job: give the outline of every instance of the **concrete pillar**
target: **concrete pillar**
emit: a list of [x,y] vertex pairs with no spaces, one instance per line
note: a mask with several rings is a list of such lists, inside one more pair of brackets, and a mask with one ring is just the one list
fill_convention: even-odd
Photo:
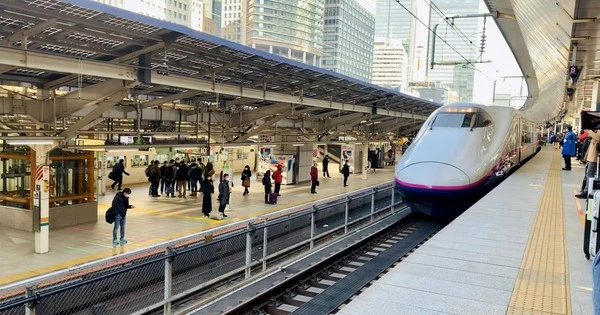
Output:
[[317,56],[315,55],[313,55],[313,60],[312,64],[315,66],[319,66],[321,65],[317,64]]
[[367,142],[366,141],[363,145],[362,154],[362,179],[365,180],[367,179],[367,172],[368,174],[367,167],[369,166],[368,163],[368,157],[369,143]]
[[269,45],[269,53],[271,53],[272,55],[273,51],[273,46],[271,45]]
[[306,63],[306,57],[307,59],[306,52],[303,52],[302,59],[303,57],[303,63]]
[[591,100],[591,106],[590,106],[592,111],[600,111],[600,99],[599,101],[598,95],[600,92],[600,81],[598,80],[594,80],[592,93]]
[[42,144],[34,144],[29,147],[35,151],[35,165],[31,165],[31,171],[35,177],[35,187],[32,187],[34,202],[34,212],[37,211],[39,214],[34,213],[34,230],[35,235],[34,240],[35,253],[47,253],[49,250],[49,174],[50,176],[48,155],[50,150],[54,147],[54,145]]
[[98,200],[99,196],[104,196],[106,193],[106,181],[105,177],[106,173],[106,160],[104,152],[96,152],[95,157],[96,181],[96,200]]
[[291,59],[292,57],[292,50],[288,48],[288,59]]

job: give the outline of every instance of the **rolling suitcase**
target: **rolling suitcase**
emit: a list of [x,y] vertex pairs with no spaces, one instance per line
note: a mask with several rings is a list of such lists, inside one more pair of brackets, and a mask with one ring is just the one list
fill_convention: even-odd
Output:
[[278,194],[273,192],[269,194],[269,203],[272,205],[278,204],[277,203]]
[[593,199],[590,199],[591,202],[588,202],[588,207],[587,207],[584,233],[584,252],[588,260],[591,257],[595,257],[597,253],[600,248],[600,242],[598,230],[599,226],[598,222],[600,211],[600,190],[595,190],[593,194]]
[[583,248],[586,259],[596,256],[597,253],[600,248],[600,235],[598,232],[599,224],[598,220],[600,216],[600,179],[598,178],[600,165],[600,157],[597,164],[596,177],[588,179],[588,196],[585,214],[584,237]]

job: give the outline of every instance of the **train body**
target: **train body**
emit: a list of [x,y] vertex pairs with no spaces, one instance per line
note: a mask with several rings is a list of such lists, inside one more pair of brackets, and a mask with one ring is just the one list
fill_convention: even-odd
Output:
[[512,170],[539,151],[537,125],[528,119],[519,111],[509,107],[490,106],[468,103],[456,103],[443,106],[430,115],[423,125],[410,146],[396,165],[395,174],[395,186],[404,199],[414,210],[430,216],[441,217],[454,216],[460,213],[486,193],[500,180],[509,175]]

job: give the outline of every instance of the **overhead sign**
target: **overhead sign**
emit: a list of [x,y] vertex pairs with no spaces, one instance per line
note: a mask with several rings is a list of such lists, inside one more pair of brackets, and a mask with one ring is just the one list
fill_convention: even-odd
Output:
[[581,67],[573,66],[569,66],[569,70],[568,68],[569,74],[570,79],[571,77],[572,83],[573,84],[575,84],[577,81],[581,72]]

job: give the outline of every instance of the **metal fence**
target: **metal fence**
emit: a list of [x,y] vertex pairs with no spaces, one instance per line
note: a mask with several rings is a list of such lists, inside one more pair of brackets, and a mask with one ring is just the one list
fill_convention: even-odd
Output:
[[172,301],[231,279],[246,279],[267,269],[292,253],[307,250],[392,214],[400,203],[400,198],[391,184],[387,183],[287,209],[167,242],[145,249],[98,261],[0,288],[0,314],[133,314],[163,308],[165,314],[170,314]]

